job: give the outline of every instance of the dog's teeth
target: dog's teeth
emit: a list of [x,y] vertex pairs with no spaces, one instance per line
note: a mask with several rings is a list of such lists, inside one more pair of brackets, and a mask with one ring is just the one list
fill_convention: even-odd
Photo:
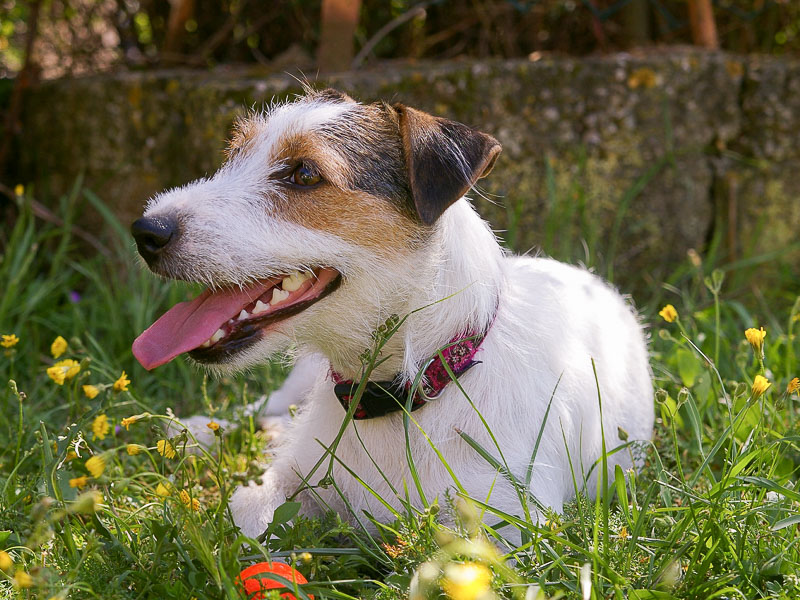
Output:
[[289,296],[289,292],[276,288],[273,291],[273,295],[269,305],[275,305],[286,300]]
[[291,292],[295,291],[300,288],[305,281],[312,276],[306,272],[302,273],[295,271],[282,280],[282,289]]
[[225,335],[225,333],[220,327],[214,334],[210,339],[210,343],[215,343],[222,339]]
[[264,312],[268,310],[269,306],[265,304],[260,300],[258,300],[252,312],[253,315],[257,315]]
[[247,319],[249,317],[249,313],[245,310],[243,308],[239,314],[237,319],[240,321]]

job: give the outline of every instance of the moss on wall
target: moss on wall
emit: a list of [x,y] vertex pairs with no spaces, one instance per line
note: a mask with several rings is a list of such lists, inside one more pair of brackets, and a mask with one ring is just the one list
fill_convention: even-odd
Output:
[[[384,65],[374,70],[339,74],[317,83],[337,87],[366,102],[378,98],[402,102],[467,123],[495,135],[505,148],[491,176],[481,182],[485,198],[475,199],[481,211],[518,250],[534,249],[544,243],[562,256],[591,263],[612,261],[617,272],[636,278],[659,280],[685,258],[689,249],[702,250],[723,217],[734,215],[735,235],[724,238],[732,256],[752,247],[762,251],[797,238],[800,222],[799,182],[795,174],[800,166],[800,63],[690,51],[584,58]],[[87,185],[112,205],[125,223],[133,220],[152,193],[211,173],[222,163],[225,141],[234,117],[250,108],[300,92],[300,85],[293,77],[248,71],[209,73],[166,71],[48,82],[27,96],[24,122],[23,177],[52,192],[65,191],[81,173]],[[582,251],[581,237],[588,237],[594,256]]]

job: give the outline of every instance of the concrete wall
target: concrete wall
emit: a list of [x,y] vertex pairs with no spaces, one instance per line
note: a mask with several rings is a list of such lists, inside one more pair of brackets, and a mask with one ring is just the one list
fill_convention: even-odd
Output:
[[[670,50],[637,56],[624,55],[584,58],[384,65],[372,70],[330,76],[317,84],[337,87],[364,101],[380,98],[402,102],[469,124],[496,136],[505,148],[491,176],[482,182],[488,200],[477,199],[479,209],[520,251],[546,244],[562,255],[583,256],[579,237],[587,237],[604,262],[612,259],[621,280],[659,280],[685,260],[688,249],[702,250],[715,231],[722,234],[722,249],[732,255],[778,249],[798,239],[800,212],[800,63],[764,58]],[[219,165],[231,121],[245,109],[299,92],[299,82],[287,75],[238,70],[207,73],[172,71],[146,72],[45,83],[26,98],[20,179],[37,181],[40,190],[64,191],[83,173],[87,185],[112,206],[126,223],[136,218],[150,193],[212,172]]]

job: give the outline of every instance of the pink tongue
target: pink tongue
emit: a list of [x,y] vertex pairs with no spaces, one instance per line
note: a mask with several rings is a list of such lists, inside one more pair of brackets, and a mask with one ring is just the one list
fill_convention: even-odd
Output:
[[195,349],[208,339],[227,321],[238,314],[240,310],[256,299],[276,283],[266,281],[242,290],[224,290],[212,293],[209,289],[193,300],[177,304],[164,314],[135,340],[132,347],[134,356],[148,370],[163,365],[182,353]]

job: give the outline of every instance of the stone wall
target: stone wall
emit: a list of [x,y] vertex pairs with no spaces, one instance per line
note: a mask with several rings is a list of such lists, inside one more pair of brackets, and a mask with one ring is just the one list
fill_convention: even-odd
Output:
[[[654,53],[583,58],[383,65],[373,70],[333,75],[316,84],[337,87],[364,101],[380,98],[399,101],[469,124],[496,136],[505,148],[491,176],[482,182],[485,198],[477,198],[478,208],[519,251],[544,246],[561,256],[583,257],[581,237],[587,237],[603,263],[612,262],[622,281],[659,280],[684,260],[688,249],[702,251],[716,231],[728,255],[775,250],[797,240],[800,223],[800,62],[672,50]],[[40,191],[58,192],[68,189],[79,176],[127,222],[134,220],[151,193],[213,172],[223,159],[223,150],[232,120],[246,109],[299,92],[299,82],[288,75],[238,71],[208,73],[163,71],[48,82],[26,98],[21,180],[35,180]]]

